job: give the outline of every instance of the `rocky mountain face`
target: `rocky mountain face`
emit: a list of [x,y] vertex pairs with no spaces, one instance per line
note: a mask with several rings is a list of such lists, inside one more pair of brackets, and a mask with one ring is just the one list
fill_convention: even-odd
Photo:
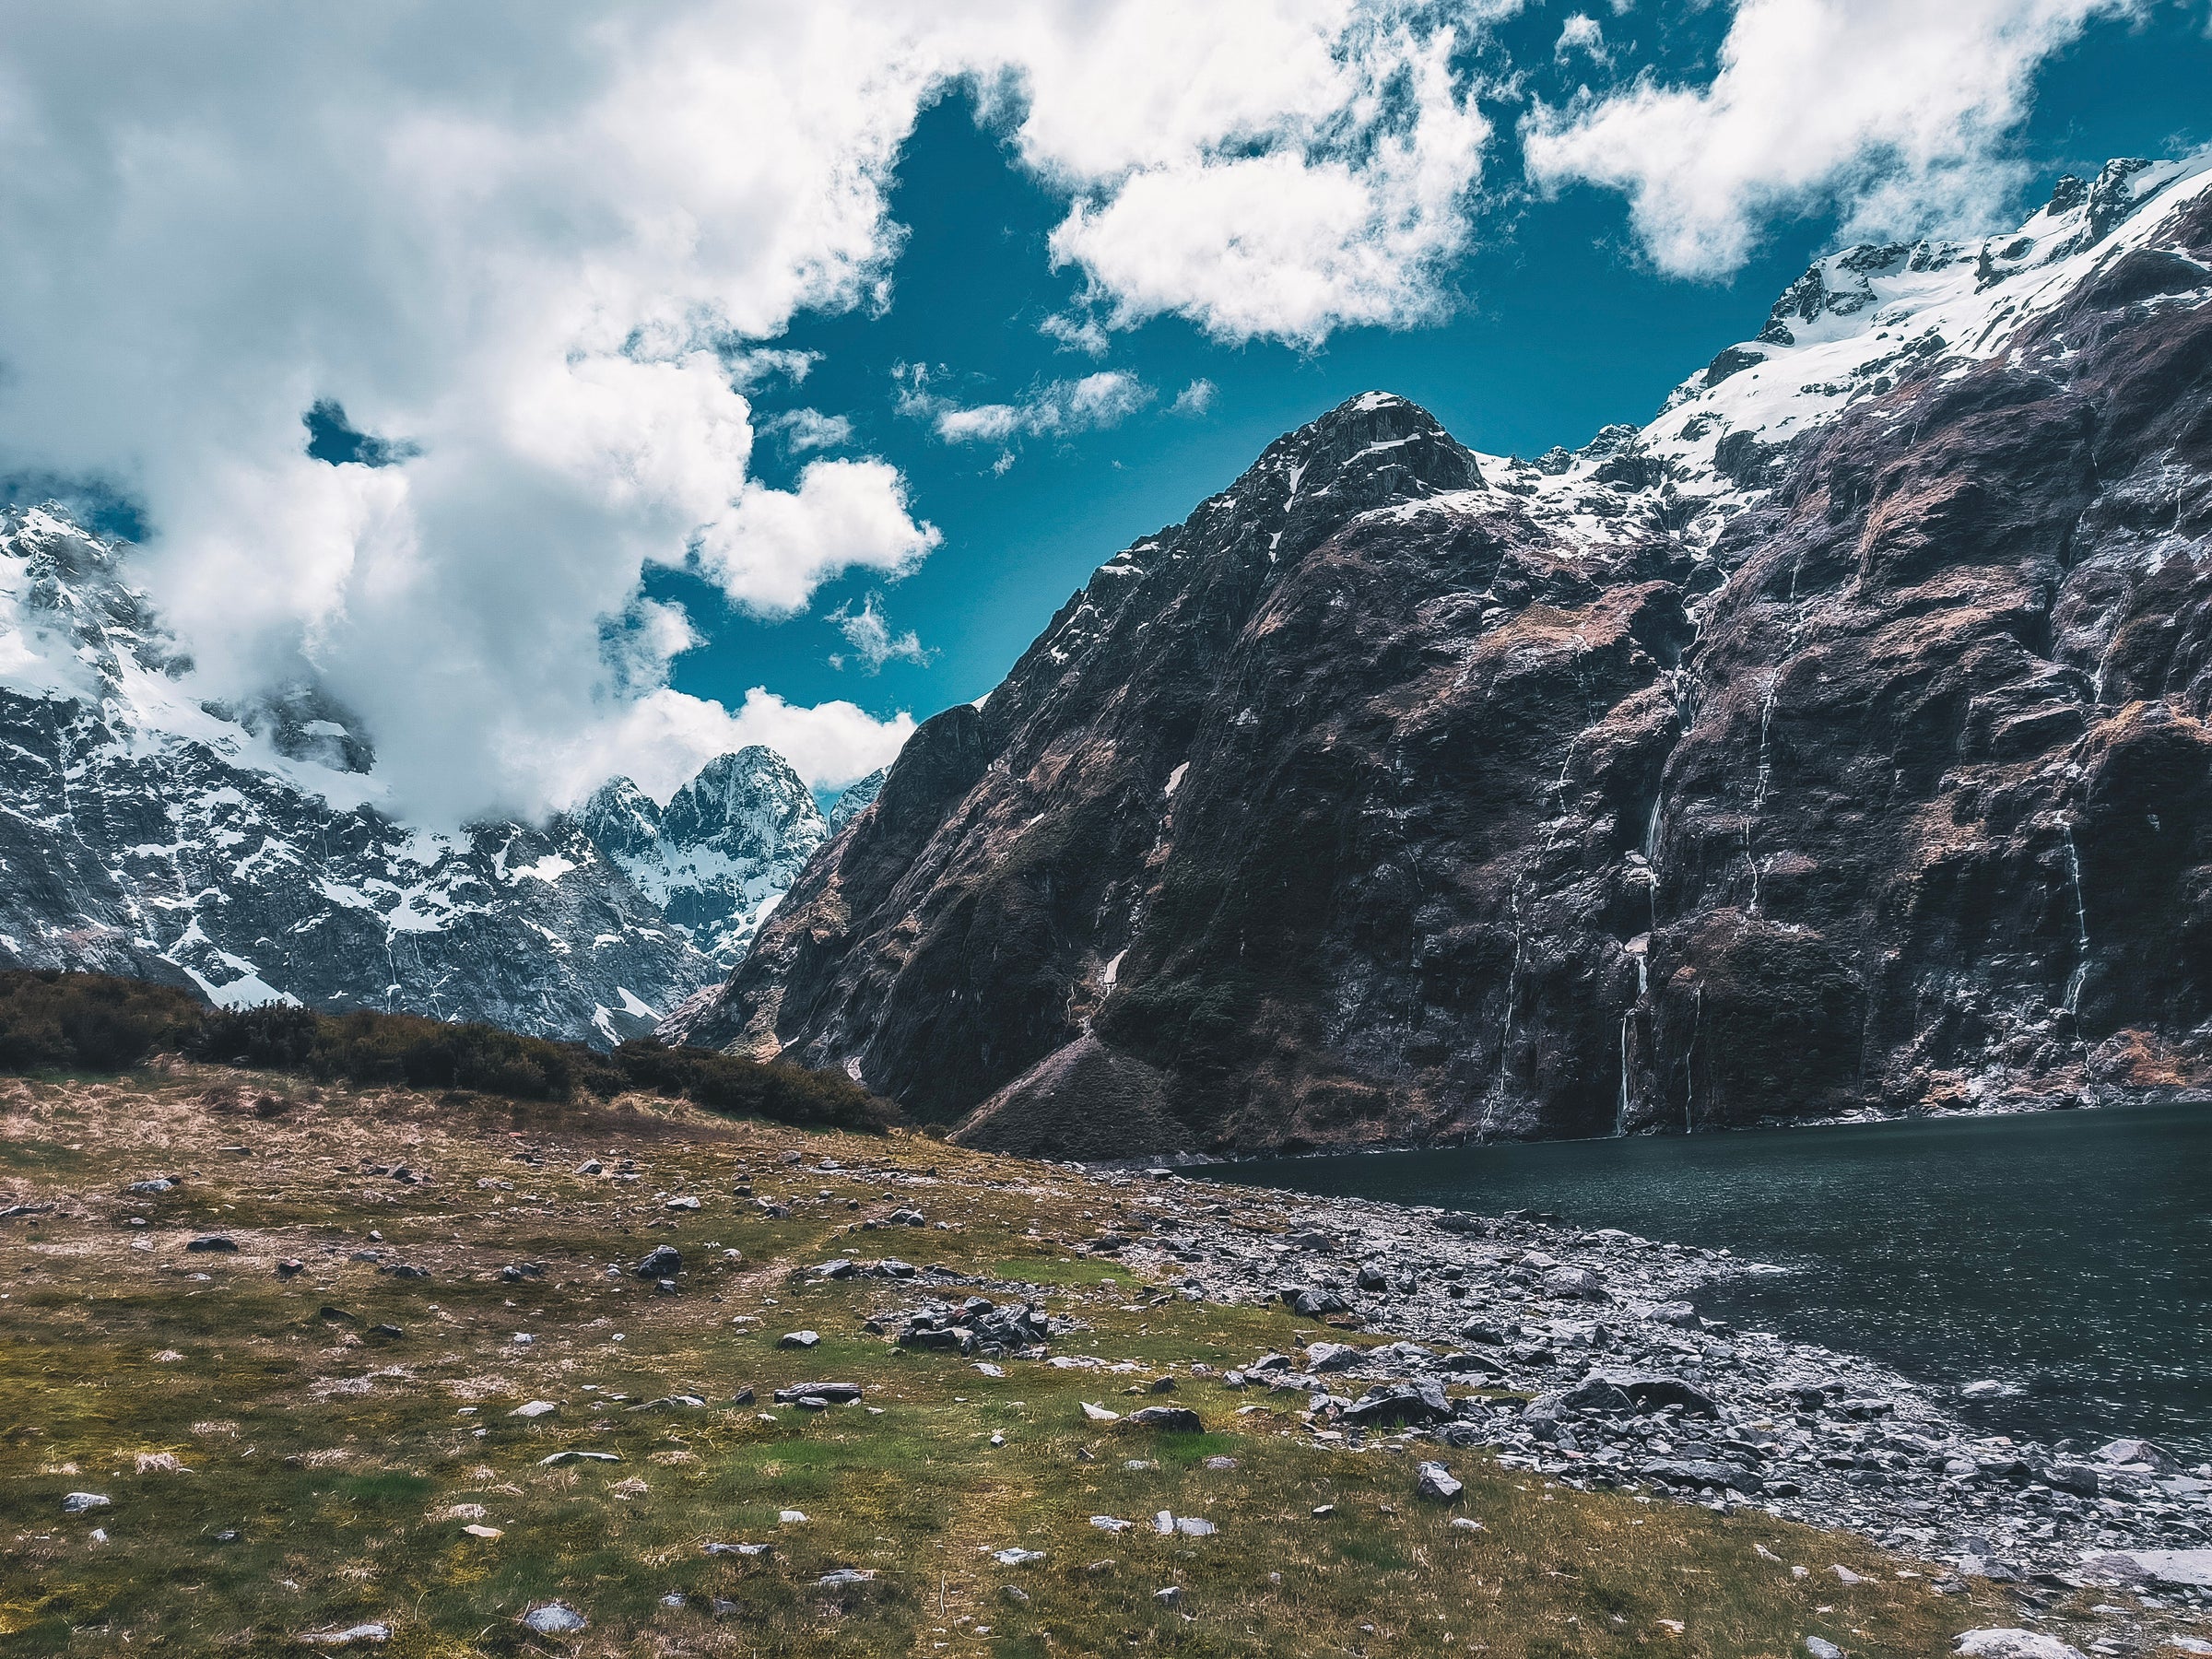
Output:
[[574,815],[579,825],[649,900],[702,951],[725,969],[740,960],[760,924],[831,830],[809,790],[788,761],[771,748],[754,746],[715,759],[660,808],[628,778],[613,779],[593,794]]
[[829,831],[812,796],[779,756],[750,748],[714,761],[662,811],[624,781],[606,786],[582,813],[540,826],[494,821],[448,834],[408,826],[382,810],[371,747],[347,715],[306,687],[236,707],[206,700],[189,663],[125,576],[124,552],[45,509],[0,513],[0,965],[93,968],[193,983],[230,1005],[286,996],[330,1010],[363,1006],[486,1020],[539,1035],[612,1041],[648,1032],[673,1006],[726,972],[763,910]]
[[2105,1090],[2201,1088],[2212,1071],[2212,171],[2199,164],[2112,163],[2093,182],[2068,179],[2018,233],[1984,241],[1856,248],[1819,263],[1785,294],[1764,329],[1683,383],[1656,419],[1531,462],[1472,454],[1404,399],[1369,393],[1277,442],[1228,490],[1102,565],[987,700],[925,723],[863,810],[818,853],[722,991],[686,1005],[672,1029],[695,1040],[835,1065],[976,1144],[1066,1156],[1683,1130],[1856,1110],[2076,1100]]

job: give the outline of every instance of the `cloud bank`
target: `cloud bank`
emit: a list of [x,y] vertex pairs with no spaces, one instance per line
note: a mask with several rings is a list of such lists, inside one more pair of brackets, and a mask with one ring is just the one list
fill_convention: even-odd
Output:
[[[553,806],[616,770],[664,779],[735,742],[771,741],[823,785],[872,771],[908,729],[840,702],[800,710],[762,687],[734,712],[669,689],[669,664],[699,642],[687,617],[640,598],[653,568],[691,568],[756,616],[792,617],[844,574],[896,580],[940,539],[894,465],[845,449],[853,429],[832,411],[772,429],[801,471],[784,489],[756,477],[754,394],[803,382],[817,359],[777,343],[795,315],[886,305],[901,241],[886,193],[920,108],[955,80],[974,86],[1018,160],[1065,205],[1048,257],[1083,277],[1083,303],[1046,329],[1071,348],[1103,353],[1116,333],[1171,314],[1216,339],[1317,347],[1342,327],[1424,324],[1446,314],[1495,137],[1471,51],[1516,0],[669,0],[651,7],[571,0],[337,7],[231,0],[183,8],[88,3],[13,11],[0,90],[0,476],[106,480],[144,507],[147,579],[209,676],[232,692],[314,673],[370,724],[395,806],[436,818]],[[2039,63],[2089,24],[2147,0],[1740,0],[1709,84],[1630,86],[1534,109],[1522,128],[1531,178],[1619,189],[1653,261],[1678,275],[1722,275],[1742,264],[1768,216],[1835,202],[1859,225],[1892,227],[1980,212],[2011,177],[2004,156]],[[1006,443],[1112,424],[1153,396],[1131,376],[1105,369],[999,404],[930,403],[924,412],[947,441]],[[1558,46],[1579,62],[1605,48],[1604,30],[1577,14]],[[331,414],[311,456],[305,414]]]
[[[1486,127],[1448,63],[1456,26],[1405,0],[1127,0],[683,1],[650,7],[537,0],[452,6],[305,7],[262,0],[152,10],[96,3],[12,17],[0,100],[0,471],[111,481],[143,504],[152,532],[144,568],[163,608],[218,683],[237,688],[315,673],[369,722],[396,806],[437,818],[554,805],[601,756],[642,777],[658,760],[775,724],[817,782],[878,765],[901,729],[752,700],[734,715],[652,683],[693,636],[682,617],[639,609],[639,582],[653,566],[689,566],[757,615],[790,616],[842,572],[904,573],[937,544],[894,467],[868,457],[815,459],[787,490],[753,477],[753,389],[804,379],[814,359],[774,344],[797,312],[882,305],[902,233],[886,216],[886,187],[921,103],[957,77],[985,87],[1023,161],[1070,200],[1053,253],[1088,273],[1100,312],[1117,327],[1172,310],[1222,336],[1316,340],[1339,324],[1431,315],[1438,266],[1458,245]],[[949,417],[948,437],[1110,420],[1120,382],[1094,376],[1041,403]],[[307,454],[302,414],[320,403],[414,448],[334,464]],[[842,444],[850,431],[830,416],[782,429],[792,452]]]
[[1533,110],[1521,132],[1530,178],[1547,188],[1584,182],[1625,192],[1638,239],[1659,269],[1681,276],[1725,276],[1747,263],[1770,218],[1833,206],[1843,213],[1846,235],[1898,235],[1994,223],[2021,179],[2006,142],[2027,115],[2035,70],[2094,20],[2139,13],[2140,0],[1738,0],[1714,78],[1704,87],[1665,86],[1647,75],[1622,90]]

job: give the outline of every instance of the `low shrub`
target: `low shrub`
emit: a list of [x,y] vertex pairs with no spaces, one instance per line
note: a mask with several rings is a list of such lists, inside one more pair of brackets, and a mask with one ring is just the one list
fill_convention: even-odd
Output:
[[98,974],[41,971],[0,972],[0,1070],[21,1071],[72,1066],[106,1071],[128,1069],[158,1047],[174,1048],[213,1064],[303,1074],[319,1081],[468,1091],[529,1100],[606,1100],[629,1090],[689,1100],[710,1112],[796,1124],[880,1131],[893,1119],[892,1108],[841,1075],[644,1040],[624,1043],[611,1053],[479,1024],[367,1011],[327,1014],[288,1004],[211,1009],[187,991]]
[[118,977],[50,971],[0,971],[0,1070],[79,1069],[99,1072],[126,1071],[159,1047],[176,1047],[208,1011],[195,993],[181,988]]

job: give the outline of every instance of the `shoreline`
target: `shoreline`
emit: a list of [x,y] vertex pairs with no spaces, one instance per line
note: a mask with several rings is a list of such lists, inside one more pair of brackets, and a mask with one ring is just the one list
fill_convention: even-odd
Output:
[[[1418,1431],[1578,1488],[1647,1488],[1727,1512],[1754,1509],[1812,1525],[1848,1529],[1893,1549],[2013,1585],[2029,1598],[2090,1583],[2124,1583],[2199,1609],[2212,1606],[2212,1463],[2187,1469],[2138,1441],[2089,1449],[1976,1431],[1937,1391],[1877,1361],[1699,1317],[1689,1300],[1700,1290],[1731,1279],[1784,1271],[1719,1251],[1513,1215],[1495,1217],[1233,1183],[1244,1205],[1206,1206],[1182,1201],[1203,1174],[1155,1165],[1147,1187],[1156,1234],[1098,1249],[1194,1299],[1286,1303],[1308,1290],[1312,1347],[1244,1374],[1246,1386],[1304,1392],[1315,1435],[1358,1434],[1355,1403],[1366,1388],[1428,1382],[1526,1394],[1528,1402],[1468,1409]],[[1335,1347],[1349,1329],[1394,1339],[1371,1359]],[[1240,1229],[1235,1211],[1251,1207],[1288,1230],[1273,1235]],[[1086,1175],[1135,1185],[1135,1175],[1084,1165]]]
[[1875,1107],[1819,1117],[1773,1117],[1745,1124],[1716,1125],[1679,1136],[1654,1127],[1622,1135],[1392,1140],[1341,1146],[1218,1153],[1174,1152],[1135,1155],[1124,1159],[1068,1160],[1065,1166],[1092,1173],[1141,1174],[1159,1168],[1202,1179],[1202,1171],[1259,1162],[1319,1159],[1430,1152],[1477,1151],[1494,1147],[1563,1145],[1588,1145],[1727,1135],[2126,1110],[2150,1107],[2189,1105],[2212,1108],[2212,1088],[2164,1088],[2107,1090],[2106,1099],[2083,1099],[2073,1095],[2045,1096],[1972,1106],[1925,1106],[1890,1112]]

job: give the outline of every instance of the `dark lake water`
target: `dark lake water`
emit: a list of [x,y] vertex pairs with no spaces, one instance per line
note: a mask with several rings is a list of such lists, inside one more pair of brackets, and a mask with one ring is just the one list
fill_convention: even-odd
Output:
[[1985,1428],[2045,1439],[2143,1433],[2194,1462],[2212,1456],[2212,1108],[2157,1107],[1251,1162],[1208,1172],[1230,1179],[1314,1192],[1494,1212],[1517,1206],[1559,1211],[1583,1229],[1611,1226],[1785,1265],[1791,1274],[1716,1287],[1696,1298],[1707,1316],[1878,1359],[1918,1380],[1951,1386],[1992,1377],[2019,1391],[2010,1397],[1960,1408]]

